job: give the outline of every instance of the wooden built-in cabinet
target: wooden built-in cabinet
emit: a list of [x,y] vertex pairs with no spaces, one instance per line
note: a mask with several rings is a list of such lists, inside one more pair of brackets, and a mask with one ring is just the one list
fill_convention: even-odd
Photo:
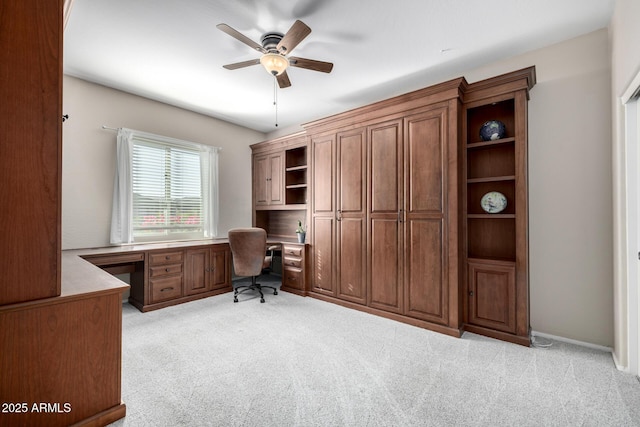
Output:
[[[527,176],[527,110],[528,92],[535,83],[535,68],[528,68],[491,79],[470,86],[465,97],[463,113],[463,138],[464,156],[463,169],[465,180],[463,195],[464,207],[463,211],[465,259],[466,264],[464,286],[465,328],[470,331],[526,345],[530,343],[528,263],[528,199]],[[485,193],[496,190],[507,198],[507,207],[499,213],[488,213],[483,210],[480,201]],[[479,134],[482,124],[490,120],[499,120],[505,124],[506,134],[500,139],[483,141]]]
[[185,295],[191,295],[228,288],[230,281],[230,249],[224,245],[217,245],[210,247],[205,247],[194,249],[190,249],[186,251],[185,283]]
[[265,229],[270,238],[296,239],[295,231],[299,219],[305,226],[308,222],[307,211],[309,181],[308,177],[309,159],[306,137],[303,132],[285,137],[252,145],[253,171],[253,225]]
[[366,217],[367,213],[366,206],[366,128],[358,128],[352,130],[311,137],[314,165],[313,172],[314,176],[312,241],[313,241],[313,272],[312,290],[317,293],[340,298],[363,305],[366,299]]
[[284,163],[284,153],[279,151],[274,153],[269,153],[255,156],[253,161],[254,179],[254,199],[256,207],[263,206],[272,206],[284,204],[284,193],[283,189],[284,171],[283,167]]
[[82,260],[68,263],[62,258],[61,245],[62,110],[63,0],[3,0],[0,7],[0,99],[0,198],[1,270],[0,293],[0,401],[3,406],[0,415],[0,426],[34,426],[105,425],[125,416],[126,408],[121,399],[121,344],[122,294],[128,287]]
[[[144,312],[223,293],[231,290],[231,255],[228,243],[217,243],[209,245],[192,246],[167,250],[149,250],[139,253],[143,258],[143,264],[133,269],[138,272],[144,271],[144,274],[131,275],[131,288],[129,302],[139,310]],[[105,254],[96,256],[83,256],[89,261],[108,271],[110,266],[126,263],[133,254]]]
[[384,102],[305,125],[310,142],[312,157],[312,189],[311,278],[310,291],[313,296],[438,330],[456,336],[460,336],[462,317],[458,305],[459,270],[458,209],[459,175],[456,166],[459,161],[458,143],[460,106],[458,89],[461,79],[397,99]]
[[1,246],[3,255],[0,259],[2,282],[0,286],[0,305],[9,304],[58,296],[61,292],[60,258],[61,254],[61,233],[62,95],[62,0],[41,2],[35,1],[3,0],[0,15],[0,73],[2,80],[0,87],[0,174],[1,178],[0,198],[3,207],[0,213]]
[[306,291],[307,275],[308,269],[306,268],[307,256],[307,249],[308,245],[304,244],[288,243],[282,243],[282,285],[281,289],[287,291],[295,293],[299,295],[306,296]]
[[[265,229],[273,236],[290,236],[297,218],[309,218],[308,281],[306,288],[311,296],[456,336],[466,330],[527,345],[529,341],[528,313],[526,144],[528,91],[535,85],[535,68],[531,67],[471,84],[460,78],[303,125],[305,132],[252,146],[255,159],[284,152],[285,191],[301,192],[281,206],[262,207],[262,199],[254,201],[254,224]],[[488,191],[500,191],[509,200],[506,210],[498,214],[488,214],[481,209],[480,200]],[[492,119],[503,121],[508,129],[505,137],[495,141],[481,141],[479,135],[481,124]],[[290,161],[290,157],[305,159],[306,163]],[[285,147],[301,150],[295,156]],[[290,205],[295,200],[306,204]]]

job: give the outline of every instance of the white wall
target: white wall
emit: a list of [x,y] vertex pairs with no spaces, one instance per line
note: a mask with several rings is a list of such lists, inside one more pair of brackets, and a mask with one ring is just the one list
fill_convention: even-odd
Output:
[[[640,337],[629,337],[629,318],[636,318],[640,301],[630,301],[628,296],[633,286],[637,291],[638,283],[628,283],[627,268],[634,268],[635,254],[627,254],[627,220],[636,221],[636,227],[638,218],[627,218],[626,211],[627,197],[625,179],[628,172],[624,167],[627,162],[624,133],[624,108],[620,101],[620,97],[628,87],[632,80],[640,71],[640,56],[638,48],[640,44],[640,27],[637,23],[637,18],[640,14],[640,3],[636,0],[617,0],[610,25],[612,77],[612,92],[613,120],[612,139],[613,167],[614,221],[615,285],[614,289],[615,303],[615,340],[614,355],[616,363],[622,368],[638,373],[640,366],[629,366],[630,352],[635,352],[633,359],[637,365],[639,348],[629,348],[629,342],[639,343]],[[637,333],[640,325],[635,324],[630,328]],[[631,171],[630,175],[637,175],[638,171]],[[628,164],[637,164],[633,158]],[[637,200],[637,193],[632,199]]]
[[219,233],[224,237],[229,228],[251,225],[251,153],[249,145],[266,139],[264,134],[209,117],[71,77],[65,75],[63,85],[63,112],[70,117],[63,125],[62,221],[62,249],[108,246],[116,149],[116,132],[101,129],[102,125],[113,127],[126,127],[185,140],[222,147],[219,160],[220,198],[220,210]]
[[607,29],[603,29],[574,39],[491,64],[464,74],[468,81],[472,82],[531,65],[536,65],[537,83],[530,93],[529,113],[529,214],[531,327],[535,331],[608,347],[613,347],[613,317],[612,200],[610,77],[610,67]]

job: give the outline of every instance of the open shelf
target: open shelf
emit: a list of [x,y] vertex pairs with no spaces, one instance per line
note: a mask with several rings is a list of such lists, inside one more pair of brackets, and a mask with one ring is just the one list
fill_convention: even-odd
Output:
[[498,259],[503,260],[515,261],[516,257],[516,240],[515,215],[497,215],[485,214],[487,215],[468,216],[467,226],[468,240],[468,258]]
[[[488,181],[481,181],[467,184],[467,211],[468,215],[479,214],[487,214],[481,207],[481,199],[487,192],[495,191],[503,193],[507,200],[507,206],[500,214],[515,214],[516,210],[515,201],[515,180],[492,180]],[[499,214],[489,214],[489,216],[494,217]]]
[[467,179],[473,179],[496,177],[515,176],[516,171],[514,142],[512,137],[511,141],[504,143],[483,145],[467,152]]
[[505,139],[515,138],[515,103],[513,97],[505,100],[467,109],[467,136],[466,140],[469,145],[474,145],[478,143],[493,142],[496,141],[481,141],[479,134],[481,127],[486,121],[493,120],[499,120],[505,124],[506,132]]
[[302,205],[307,203],[308,174],[307,153],[307,146],[302,146],[285,150],[285,205]]

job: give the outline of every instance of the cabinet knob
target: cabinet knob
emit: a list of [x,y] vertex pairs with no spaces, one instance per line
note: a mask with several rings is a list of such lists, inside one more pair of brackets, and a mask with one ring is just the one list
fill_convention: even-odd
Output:
[[474,292],[473,291],[469,291],[468,295],[469,293],[469,296],[474,296]]
[[165,270],[166,272],[170,272],[170,268],[166,268]]

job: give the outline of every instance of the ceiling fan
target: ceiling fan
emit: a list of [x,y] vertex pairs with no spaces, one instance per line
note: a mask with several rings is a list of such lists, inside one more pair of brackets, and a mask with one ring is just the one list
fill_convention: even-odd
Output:
[[275,77],[280,88],[292,86],[286,71],[289,66],[307,69],[326,73],[330,73],[333,67],[332,63],[297,57],[288,56],[299,43],[311,33],[311,29],[300,20],[296,20],[286,34],[271,32],[265,33],[261,38],[261,45],[224,23],[218,24],[217,28],[247,45],[253,49],[262,53],[261,57],[256,59],[225,65],[225,69],[233,70],[253,65],[262,64],[267,71]]

